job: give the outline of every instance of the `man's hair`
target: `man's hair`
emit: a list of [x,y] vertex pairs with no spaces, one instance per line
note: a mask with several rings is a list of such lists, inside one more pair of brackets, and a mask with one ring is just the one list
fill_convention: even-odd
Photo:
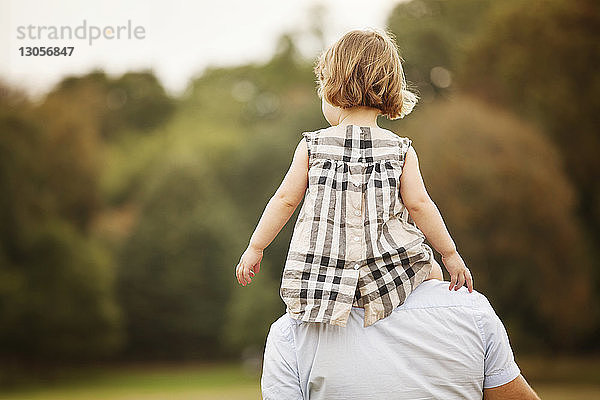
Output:
[[397,45],[391,32],[372,28],[367,28],[363,30],[353,30],[347,33],[328,49],[322,52],[319,56],[314,67],[318,86],[317,90],[319,98],[323,98],[332,105],[345,109],[358,106],[365,106],[379,109],[381,113],[391,119],[402,118],[411,112],[418,99],[416,95],[408,90]]

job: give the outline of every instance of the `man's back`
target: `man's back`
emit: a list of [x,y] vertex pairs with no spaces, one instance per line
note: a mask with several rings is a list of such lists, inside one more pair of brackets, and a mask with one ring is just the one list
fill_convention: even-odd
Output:
[[363,327],[363,309],[353,308],[346,327],[299,322],[286,314],[272,325],[265,351],[262,384],[263,399],[482,399],[483,389],[504,385],[519,376],[520,372],[515,362],[505,329],[485,297],[477,292],[469,293],[464,288],[456,292],[448,290],[448,282],[429,280],[419,285],[402,306],[396,308],[390,316],[367,328]]

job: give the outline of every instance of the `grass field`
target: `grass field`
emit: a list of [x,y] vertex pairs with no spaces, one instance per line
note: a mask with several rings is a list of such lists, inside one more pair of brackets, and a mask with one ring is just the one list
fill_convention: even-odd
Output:
[[95,367],[79,371],[68,371],[53,382],[43,382],[0,393],[0,400],[70,400],[81,399],[100,400],[171,399],[175,400],[192,399],[204,400],[213,399],[227,399],[236,400],[260,398],[259,371],[249,371],[241,365],[221,364],[198,364],[194,365],[127,366],[108,368]]
[[[139,399],[158,400],[168,399],[177,400],[233,400],[260,399],[260,373],[256,369],[250,370],[241,365],[223,364],[203,364],[183,365],[138,366],[133,365],[108,368],[92,367],[64,373],[57,379],[51,382],[47,381],[7,391],[0,392],[0,400],[73,400],[77,399],[104,400],[135,400]],[[518,360],[524,374],[543,400],[577,400],[600,399],[600,360],[569,359],[548,361],[541,359]]]

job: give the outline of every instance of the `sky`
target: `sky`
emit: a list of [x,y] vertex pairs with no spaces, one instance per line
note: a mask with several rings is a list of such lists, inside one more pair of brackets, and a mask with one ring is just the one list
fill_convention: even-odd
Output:
[[[99,67],[111,75],[119,75],[129,70],[150,69],[157,75],[170,94],[177,95],[182,93],[190,79],[201,74],[206,66],[225,66],[268,61],[275,50],[279,35],[288,32],[300,32],[299,49],[305,57],[313,57],[321,50],[318,42],[309,40],[310,35],[303,34],[311,28],[310,11],[316,4],[325,7],[323,26],[326,46],[331,44],[347,30],[368,27],[384,28],[387,16],[394,6],[403,0],[252,0],[185,1],[179,0],[105,0],[101,1],[75,0],[38,1],[30,0],[0,0],[0,80],[24,90],[33,97],[40,97],[65,76],[84,74]],[[70,56],[27,56],[27,47],[55,47],[68,52],[74,47]]]

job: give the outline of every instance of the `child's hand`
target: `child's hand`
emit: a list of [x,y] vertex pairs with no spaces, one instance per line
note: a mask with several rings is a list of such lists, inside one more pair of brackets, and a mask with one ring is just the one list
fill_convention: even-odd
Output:
[[454,252],[446,256],[442,256],[442,260],[451,277],[449,289],[450,291],[454,287],[455,291],[459,289],[466,283],[470,293],[473,289],[473,279],[470,270],[466,266],[463,260],[457,251]]
[[252,277],[260,271],[260,262],[263,256],[263,251],[250,246],[246,250],[241,256],[240,261],[236,267],[236,274],[238,282],[243,286],[250,283]]

